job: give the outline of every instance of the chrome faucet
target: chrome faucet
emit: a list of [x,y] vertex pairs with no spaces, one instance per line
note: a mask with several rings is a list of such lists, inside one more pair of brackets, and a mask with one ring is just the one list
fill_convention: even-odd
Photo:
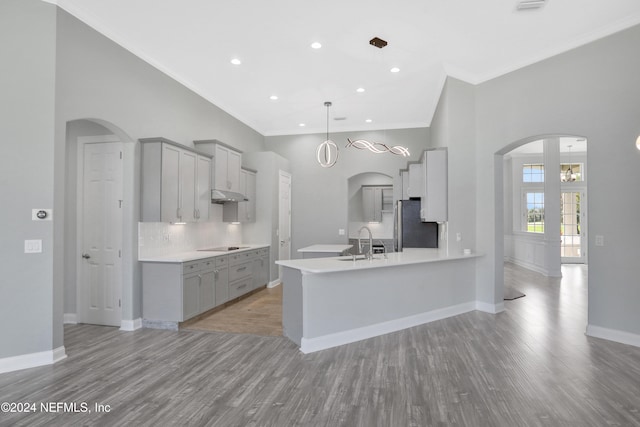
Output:
[[369,248],[367,253],[366,254],[367,259],[371,260],[373,257],[372,250],[373,239],[371,230],[366,226],[362,226],[358,231],[358,248],[360,253],[362,253],[361,234],[362,230],[366,230],[368,232],[369,236]]

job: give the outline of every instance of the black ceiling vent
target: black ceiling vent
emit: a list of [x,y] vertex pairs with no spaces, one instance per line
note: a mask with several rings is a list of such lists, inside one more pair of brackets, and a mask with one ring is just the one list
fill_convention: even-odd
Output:
[[386,47],[388,43],[384,40],[381,39],[377,37],[375,37],[368,42],[373,46],[380,48]]

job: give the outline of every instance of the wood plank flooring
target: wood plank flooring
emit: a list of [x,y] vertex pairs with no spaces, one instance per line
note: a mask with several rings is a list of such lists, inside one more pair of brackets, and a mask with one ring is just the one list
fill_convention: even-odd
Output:
[[585,337],[587,290],[583,266],[563,266],[564,279],[549,279],[508,264],[505,277],[527,296],[505,303],[506,311],[497,315],[474,312],[304,356],[287,338],[186,330],[172,331],[145,329],[124,333],[115,328],[71,324],[65,327],[65,342],[68,358],[54,365],[0,375],[0,402],[87,402],[92,410],[95,403],[111,406],[109,413],[62,413],[0,414],[1,426],[171,426],[448,426],[640,426],[640,348]]
[[273,288],[264,288],[205,317],[180,325],[183,329],[251,334],[270,336],[282,336],[282,286],[277,286]]

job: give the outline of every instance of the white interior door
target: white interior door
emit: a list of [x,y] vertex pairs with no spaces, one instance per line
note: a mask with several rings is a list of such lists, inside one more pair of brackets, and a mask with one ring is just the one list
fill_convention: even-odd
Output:
[[81,231],[82,252],[80,280],[78,284],[79,301],[78,320],[82,323],[117,326],[121,325],[122,260],[121,256],[123,217],[122,212],[123,176],[122,143],[118,142],[84,144],[82,179],[81,224]]
[[[278,231],[279,243],[279,251],[278,260],[285,260],[290,259],[291,255],[291,175],[283,171],[279,171],[279,227]],[[280,279],[282,276],[280,273]]]

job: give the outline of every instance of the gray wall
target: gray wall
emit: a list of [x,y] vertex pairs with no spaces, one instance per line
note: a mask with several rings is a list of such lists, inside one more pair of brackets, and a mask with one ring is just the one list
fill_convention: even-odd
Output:
[[[476,151],[475,122],[475,88],[471,85],[456,79],[448,78],[443,89],[431,126],[431,135],[432,147],[448,147],[448,205],[447,244],[450,252],[461,253],[465,248],[476,249],[475,217],[476,211],[475,155]],[[459,233],[461,240],[456,240]]]
[[[53,292],[52,281],[54,244],[52,221],[31,221],[31,208],[53,208],[54,192],[53,143],[54,125],[56,10],[54,6],[39,1],[3,0],[0,4],[0,55],[2,62],[0,69],[0,115],[3,154],[0,158],[0,194],[4,207],[0,212],[1,241],[0,254],[2,273],[0,290],[0,358],[51,350],[62,345],[60,338],[63,324],[52,325]],[[43,239],[43,252],[39,254],[24,254],[25,239]]]
[[[125,192],[129,191],[133,202],[126,210],[128,245],[123,251],[127,256],[122,265],[128,272],[123,297],[123,317],[133,319],[140,316],[140,280],[137,264],[137,223],[139,172],[139,150],[136,140],[143,137],[162,136],[192,147],[192,140],[216,138],[245,151],[258,151],[264,148],[263,136],[53,5],[37,0],[5,0],[0,3],[0,53],[12,65],[0,67],[3,103],[0,104],[5,153],[1,161],[2,197],[13,205],[2,213],[2,252],[3,272],[0,317],[0,358],[51,350],[63,346],[63,316],[65,303],[72,311],[74,296],[65,294],[64,288],[71,289],[75,286],[75,266],[69,255],[76,253],[75,231],[65,221],[66,214],[74,211],[75,187],[67,173],[67,152],[74,149],[66,144],[74,131],[67,135],[67,125],[74,120],[89,119],[104,126],[130,145],[125,151],[133,156],[131,171],[125,171]],[[31,208],[54,208],[54,221],[34,223],[31,219]],[[24,239],[43,239],[43,254],[23,254]],[[95,129],[90,133],[103,132]]]
[[[423,150],[429,147],[429,128],[416,128],[415,129],[393,130],[374,132],[333,133],[329,136],[340,148],[339,159],[332,168],[323,168],[316,162],[316,147],[327,137],[323,134],[266,137],[266,148],[281,155],[291,161],[292,185],[292,258],[298,257],[297,249],[314,244],[348,243],[348,235],[338,235],[338,229],[347,229],[348,221],[348,180],[351,176],[366,172],[379,172],[393,177],[397,176],[399,170],[406,167],[407,161],[418,160]],[[344,149],[348,138],[365,138],[393,145],[403,145],[409,148],[411,156],[405,157],[388,154],[377,154],[352,148]]]
[[[476,87],[477,147],[476,155],[477,203],[477,246],[487,255],[478,261],[478,299],[490,302],[494,285],[500,279],[494,276],[494,265],[501,265],[501,259],[496,259],[495,254],[501,254],[495,243],[502,239],[502,221],[496,222],[503,214],[501,196],[496,197],[495,183],[499,185],[498,193],[502,193],[502,157],[496,162],[493,154],[509,151],[508,145],[532,136],[550,134],[567,134],[583,136],[588,139],[589,191],[589,324],[636,334],[640,334],[640,311],[636,308],[640,297],[640,265],[637,261],[637,246],[640,239],[640,228],[637,224],[637,213],[640,209],[640,193],[637,188],[640,178],[640,153],[633,145],[640,131],[640,57],[636,54],[640,41],[640,28],[638,26],[482,84]],[[595,247],[595,235],[604,235],[604,247]],[[502,296],[493,294],[494,302]]]
[[[216,138],[244,151],[263,150],[264,144],[263,136],[237,120],[65,12],[58,10],[57,57],[56,152],[67,150],[74,142],[70,141],[66,125],[80,119],[96,119],[101,123],[108,123],[119,130],[123,140],[135,142],[138,138],[160,136],[193,147],[192,140]],[[123,319],[131,320],[141,317],[140,271],[137,262],[137,238],[133,238],[127,248],[124,264],[126,275],[123,286]],[[64,241],[66,260],[61,255],[58,261],[63,267],[63,273],[55,276],[56,284],[64,283],[67,290],[75,289],[75,260],[67,256],[76,252],[75,231],[68,227],[59,229]],[[64,171],[75,164],[65,165],[69,157],[61,157],[56,164],[56,191],[68,201],[61,209],[70,212],[75,210],[75,194],[66,195],[67,192],[76,193],[75,183],[63,179]],[[134,161],[134,174],[124,186],[138,188],[139,158]],[[135,190],[132,219],[137,222],[138,194]],[[73,312],[73,296],[66,297],[65,312]],[[136,228],[126,223],[127,234],[137,236]],[[130,149],[132,154],[139,156],[139,148]]]

